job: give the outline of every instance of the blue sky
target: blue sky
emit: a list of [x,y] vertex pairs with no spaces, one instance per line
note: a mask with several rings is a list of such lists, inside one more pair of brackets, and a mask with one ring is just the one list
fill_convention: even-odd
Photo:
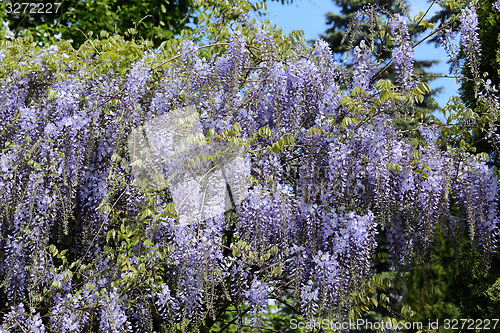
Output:
[[[327,27],[325,14],[328,12],[338,12],[337,8],[332,0],[294,0],[292,4],[288,5],[282,5],[280,1],[268,1],[267,4],[268,19],[274,24],[282,28],[284,33],[288,33],[293,30],[304,30],[306,40],[313,40],[318,39],[320,34],[326,31]],[[433,45],[429,45],[424,42],[415,48],[415,59],[420,60],[440,60],[441,63],[433,67],[430,71],[436,73],[448,74],[447,56],[444,49],[436,49]],[[457,94],[458,85],[456,83],[455,79],[445,78],[439,78],[430,83],[431,88],[443,87],[443,92],[435,98],[440,106],[444,106],[448,100],[450,96]],[[414,0],[407,1],[410,5],[410,12],[411,16],[417,15],[420,11],[424,12],[428,9],[428,4],[426,0]],[[429,17],[436,10],[432,7],[427,17]],[[437,5],[434,6],[438,9]]]

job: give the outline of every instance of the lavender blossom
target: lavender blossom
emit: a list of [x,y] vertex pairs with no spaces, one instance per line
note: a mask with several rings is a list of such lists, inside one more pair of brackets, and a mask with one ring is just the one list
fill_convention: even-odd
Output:
[[369,90],[370,81],[377,71],[377,67],[372,59],[372,54],[365,44],[364,40],[362,40],[359,46],[355,46],[353,53],[353,71],[354,69],[353,78],[353,87],[359,87],[365,90]]
[[396,46],[392,56],[392,63],[397,74],[398,82],[406,91],[411,90],[413,83],[412,77],[414,64],[413,63],[413,49],[410,44],[410,38],[406,21],[397,13],[395,17],[390,19],[389,25],[392,36],[394,36],[394,42]]
[[252,309],[252,319],[254,328],[259,328],[261,324],[262,318],[262,314],[267,308],[269,291],[266,283],[263,283],[257,280],[254,280],[251,285],[249,290],[244,293]]
[[481,54],[481,46],[478,35],[477,31],[479,28],[479,24],[475,6],[471,4],[462,10],[460,22],[461,44],[463,46],[468,62],[468,64],[475,79],[479,79],[479,65]]
[[495,1],[497,2],[493,3],[492,7],[493,5],[493,9],[494,7],[499,13],[500,11],[500,1]]

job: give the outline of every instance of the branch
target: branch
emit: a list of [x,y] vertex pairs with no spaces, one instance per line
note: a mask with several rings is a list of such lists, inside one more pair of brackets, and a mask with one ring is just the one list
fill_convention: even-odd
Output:
[[461,124],[452,124],[444,123],[446,124],[441,124],[425,127],[420,127],[412,129],[400,131],[397,132],[397,134],[400,134],[408,132],[416,131],[433,129],[450,126],[457,126]]
[[[238,320],[239,316],[237,315],[235,318],[223,327],[221,329],[219,332],[222,333],[228,328],[232,325]],[[241,316],[245,315],[246,313],[250,311],[251,308],[250,307],[241,313]]]
[[[151,71],[155,70],[160,67],[167,63],[176,59],[180,57],[181,56],[180,54],[171,58],[150,69]],[[198,50],[210,47],[221,46],[226,46],[229,44],[227,43],[213,43],[215,44],[211,44],[199,47]]]
[[289,303],[289,302],[277,295],[274,295],[274,298],[280,302],[288,307],[295,313],[302,316],[302,312],[299,310],[293,305]]
[[[413,49],[427,39],[442,30],[446,28],[452,23],[454,23],[454,21],[450,21],[437,29],[412,46],[412,50]],[[378,77],[389,68],[392,66],[392,58],[387,64],[374,75],[370,82],[370,85],[374,85],[373,84]]]
[[419,25],[426,16],[433,5],[435,4],[436,0],[434,0],[432,4],[429,6],[424,14],[417,23],[412,31],[410,35],[410,39],[412,37],[416,30]]
[[436,74],[433,74],[429,75],[425,75],[427,76],[421,75],[420,74],[419,78],[439,78],[437,77],[446,78],[455,78],[464,79],[468,81],[474,81],[474,80],[465,76],[461,75],[446,75]]

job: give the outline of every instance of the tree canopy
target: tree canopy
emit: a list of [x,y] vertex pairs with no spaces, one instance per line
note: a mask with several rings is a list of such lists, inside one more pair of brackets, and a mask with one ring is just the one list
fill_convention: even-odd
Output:
[[[129,38],[149,40],[157,47],[163,42],[172,39],[186,29],[189,30],[196,25],[200,9],[210,7],[220,9],[227,22],[234,20],[238,13],[224,9],[225,1],[215,0],[204,1],[184,0],[125,0],[108,0],[104,1],[84,0],[63,0],[53,3],[37,0],[26,3],[22,3],[8,0],[0,3],[0,12],[12,35],[32,34],[34,40],[46,43],[61,40],[71,40],[74,47],[78,47],[91,36],[100,36],[101,31],[111,35],[116,34]],[[239,0],[232,4],[251,5],[245,0]],[[262,9],[257,2],[255,10]]]
[[60,6],[48,6],[46,1],[31,1],[27,9],[15,2],[2,4],[4,21],[8,22],[10,29],[19,32],[26,30],[31,32],[36,40],[53,42],[58,39],[73,40],[74,45],[79,46],[92,35],[96,36],[103,32],[132,35],[152,40],[155,45],[159,45],[161,41],[171,39],[194,20],[194,9],[192,0],[186,0],[164,1],[160,0],[144,1],[100,1],[60,0]]

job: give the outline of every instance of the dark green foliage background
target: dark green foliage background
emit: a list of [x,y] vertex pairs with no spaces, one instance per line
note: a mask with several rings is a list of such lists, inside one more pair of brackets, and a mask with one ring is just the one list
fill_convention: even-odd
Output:
[[[55,41],[54,35],[61,34],[62,39],[73,40],[73,45],[78,46],[87,40],[87,36],[96,35],[103,31],[110,33],[134,35],[147,39],[151,39],[154,45],[159,45],[163,40],[172,38],[194,20],[193,0],[145,0],[141,1],[131,0],[103,0],[99,1],[85,0],[60,0],[61,5],[56,14],[54,5],[52,13],[38,14],[22,14],[7,13],[6,2],[1,5],[0,13],[9,24],[12,31],[23,32],[31,32],[35,40],[46,42]],[[34,0],[30,3],[47,3],[47,1]],[[135,33],[128,29],[135,28]]]

